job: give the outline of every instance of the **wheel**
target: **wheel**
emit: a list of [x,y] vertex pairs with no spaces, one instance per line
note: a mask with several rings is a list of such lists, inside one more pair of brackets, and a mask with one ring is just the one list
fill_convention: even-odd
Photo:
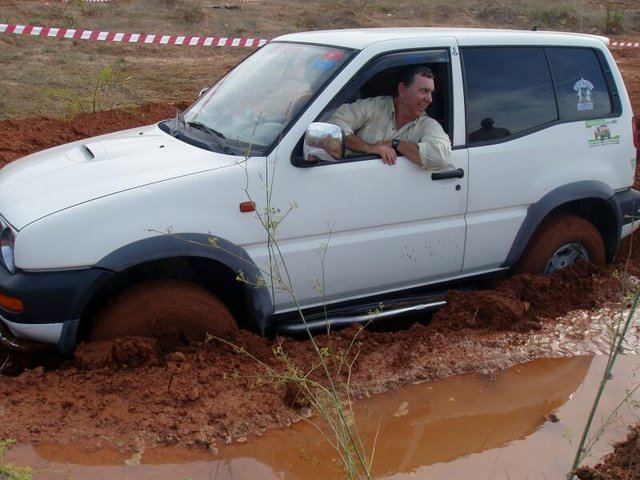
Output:
[[531,239],[522,257],[514,269],[516,273],[540,273],[549,274],[573,264],[578,259],[586,260],[598,265],[605,264],[605,249],[602,237],[597,229],[589,222],[579,217],[569,214],[558,214],[544,221]]
[[205,288],[187,281],[172,279],[154,279],[135,284],[119,294],[96,315],[87,340],[92,341],[104,340],[122,336],[149,336],[158,338],[161,348],[170,348],[184,341],[193,339],[204,340],[207,333],[224,338],[238,330],[237,323],[223,302]]

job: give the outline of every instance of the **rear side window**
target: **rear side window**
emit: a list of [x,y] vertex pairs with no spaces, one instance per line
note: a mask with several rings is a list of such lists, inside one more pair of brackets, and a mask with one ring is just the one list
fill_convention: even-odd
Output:
[[462,55],[465,78],[468,144],[501,139],[555,121],[558,117],[553,86],[544,50],[540,48],[483,47],[464,49]]
[[560,116],[560,120],[582,120],[607,117],[612,111],[612,104],[603,72],[595,52],[591,49],[569,48],[548,48],[547,53],[556,89]]
[[483,47],[462,49],[462,56],[465,78],[467,118],[467,144],[493,142],[516,135],[539,129],[552,122],[597,119],[610,116],[614,109],[604,73],[596,51],[588,48],[554,47]]

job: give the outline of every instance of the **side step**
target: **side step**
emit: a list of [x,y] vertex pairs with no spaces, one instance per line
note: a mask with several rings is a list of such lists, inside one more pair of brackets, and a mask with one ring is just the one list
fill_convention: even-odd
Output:
[[365,324],[374,323],[396,317],[406,316],[418,313],[436,310],[446,305],[445,293],[433,295],[392,300],[388,302],[372,303],[328,311],[305,316],[305,322],[296,317],[298,321],[289,321],[274,324],[274,328],[277,333],[293,335],[306,333],[308,329],[311,333],[321,333],[329,327],[346,327],[355,323]]

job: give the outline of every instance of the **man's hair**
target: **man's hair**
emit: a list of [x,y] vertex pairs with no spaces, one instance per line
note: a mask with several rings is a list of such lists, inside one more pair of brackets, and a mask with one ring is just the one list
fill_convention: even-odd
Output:
[[430,68],[423,66],[413,66],[404,69],[398,73],[397,84],[398,85],[403,82],[406,87],[410,87],[414,81],[416,76],[422,76],[426,78],[435,79],[435,75]]

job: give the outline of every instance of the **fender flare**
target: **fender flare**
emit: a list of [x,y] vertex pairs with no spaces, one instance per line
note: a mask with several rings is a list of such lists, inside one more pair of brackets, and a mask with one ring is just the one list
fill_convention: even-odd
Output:
[[197,233],[171,233],[139,240],[127,245],[123,246],[104,257],[96,263],[95,268],[119,272],[143,263],[175,257],[197,257],[211,259],[229,268],[236,276],[241,275],[247,281],[243,283],[243,288],[247,296],[249,311],[247,312],[250,319],[258,329],[263,336],[268,325],[268,320],[273,311],[273,303],[262,274],[255,263],[243,248],[223,238],[213,235]]
[[509,252],[501,267],[508,268],[512,266],[519,260],[531,238],[542,222],[551,212],[560,206],[574,201],[586,199],[598,199],[607,203],[614,214],[616,227],[617,238],[620,238],[622,226],[622,211],[613,189],[605,183],[597,181],[580,181],[558,187],[545,195],[538,201],[528,207],[526,216],[516,235]]

